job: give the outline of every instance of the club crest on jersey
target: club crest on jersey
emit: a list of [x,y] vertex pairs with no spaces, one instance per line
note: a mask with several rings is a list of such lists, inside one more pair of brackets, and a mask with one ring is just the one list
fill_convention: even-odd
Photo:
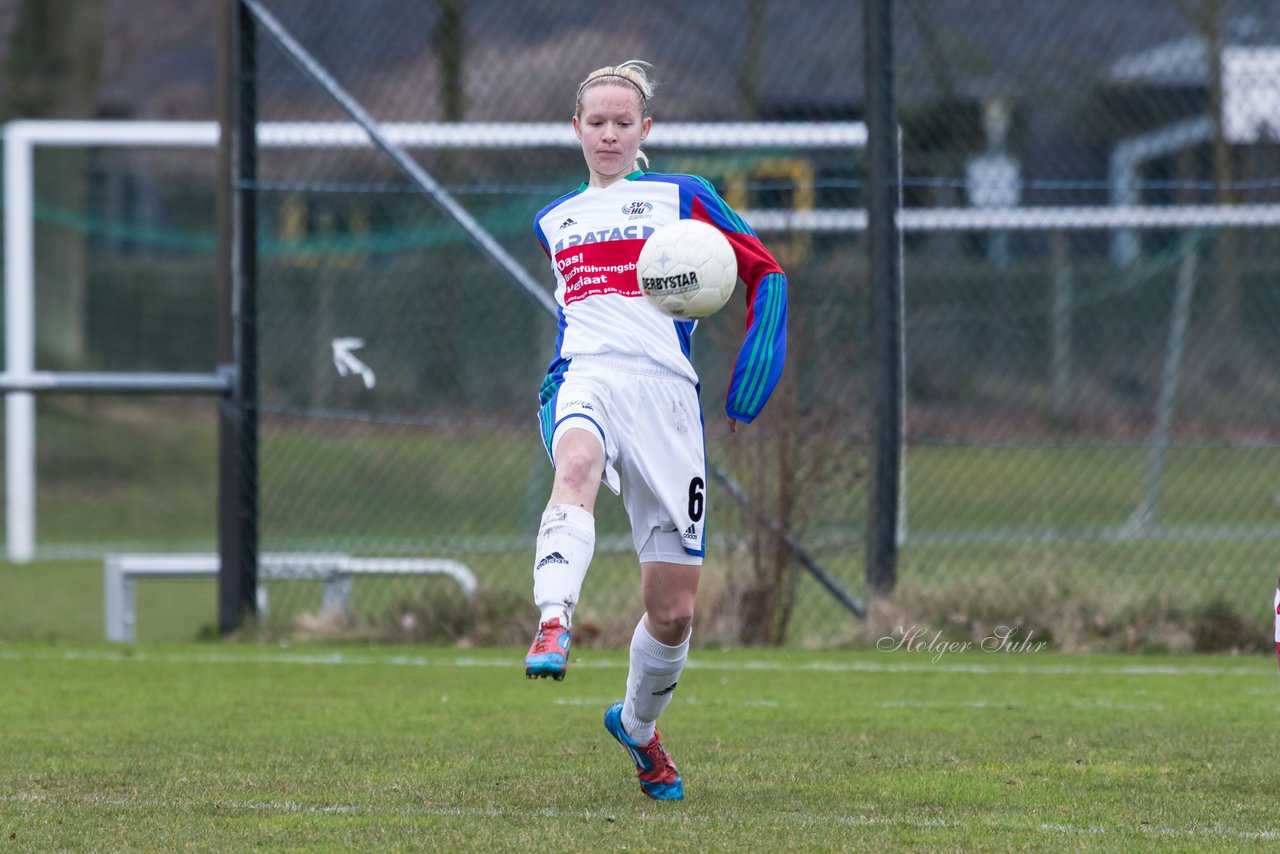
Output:
[[644,217],[650,214],[653,210],[653,206],[650,202],[644,201],[635,201],[627,204],[622,207],[622,212],[632,219]]

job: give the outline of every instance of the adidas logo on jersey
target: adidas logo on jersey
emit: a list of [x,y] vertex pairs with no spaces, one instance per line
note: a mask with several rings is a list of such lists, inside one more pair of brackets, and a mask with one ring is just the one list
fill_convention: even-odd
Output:
[[570,226],[577,225],[577,222],[571,218],[567,218],[560,226],[560,231]]
[[691,524],[683,533],[682,538],[688,540],[697,540],[697,534],[695,525]]
[[549,564],[569,564],[568,560],[563,557],[561,553],[554,552],[542,558],[536,566],[534,570],[539,570]]

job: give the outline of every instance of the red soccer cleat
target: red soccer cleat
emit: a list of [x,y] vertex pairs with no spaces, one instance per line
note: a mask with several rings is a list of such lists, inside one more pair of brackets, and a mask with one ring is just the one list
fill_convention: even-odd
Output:
[[661,743],[661,737],[657,730],[647,744],[641,745],[627,734],[621,723],[622,703],[616,703],[605,714],[604,723],[607,730],[628,752],[636,766],[636,771],[642,791],[650,797],[659,800],[681,800],[684,793],[682,781],[675,765]]
[[525,660],[525,673],[528,678],[541,678],[550,677],[558,681],[564,680],[568,662],[567,656],[570,648],[570,634],[568,628],[562,624],[560,618],[554,618],[541,624]]

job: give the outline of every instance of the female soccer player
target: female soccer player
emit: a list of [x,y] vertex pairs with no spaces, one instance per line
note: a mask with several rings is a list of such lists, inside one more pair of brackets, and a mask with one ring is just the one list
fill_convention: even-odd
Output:
[[705,180],[696,176],[650,173],[640,145],[650,131],[653,89],[644,62],[632,61],[592,71],[579,86],[572,126],[581,143],[590,179],[538,213],[534,229],[553,266],[560,313],[555,353],[540,390],[542,434],[556,474],[537,538],[533,597],[542,614],[539,629],[525,662],[526,676],[563,679],[567,668],[572,616],[594,548],[594,506],[601,480],[624,499],[640,564],[644,614],[633,632],[625,699],[605,712],[605,727],[633,758],[643,793],[657,799],[682,799],[683,784],[654,724],[670,700],[685,664],[704,545],[707,475],[699,382],[690,359],[690,338],[697,323],[669,318],[640,294],[634,269],[645,238],[660,226],[689,217],[710,223],[726,234],[734,249],[748,304],[747,332],[732,373],[726,408],[729,430],[756,419],[778,381],[785,358],[786,279],[779,266],[751,230]]

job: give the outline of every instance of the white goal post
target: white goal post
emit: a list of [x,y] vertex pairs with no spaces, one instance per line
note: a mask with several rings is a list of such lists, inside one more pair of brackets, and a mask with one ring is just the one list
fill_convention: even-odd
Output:
[[[39,147],[114,147],[216,149],[221,131],[216,121],[107,121],[17,120],[4,126],[5,365],[0,377],[0,391],[5,392],[6,544],[9,560],[24,564],[35,557],[35,410],[33,393],[86,391],[224,393],[231,387],[225,372],[202,374],[63,374],[35,370],[35,227],[34,156]],[[767,147],[822,149],[858,149],[866,145],[866,127],[860,122],[726,123],[672,123],[657,126],[649,139],[650,147],[672,149]],[[378,130],[391,142],[408,149],[439,148],[497,149],[539,147],[576,148],[579,144],[565,122],[529,123],[400,123],[379,124]],[[263,123],[258,124],[256,142],[263,148],[367,148],[373,145],[368,133],[356,123]]]
[[[268,553],[260,556],[259,579],[263,581],[284,580],[320,580],[324,583],[321,608],[326,612],[342,613],[349,608],[352,582],[355,577],[444,575],[456,581],[468,599],[474,599],[478,582],[469,567],[459,561],[447,559],[389,558],[360,558],[334,553]],[[190,579],[211,580],[217,577],[221,559],[215,554],[150,554],[110,554],[104,558],[104,633],[107,641],[130,643],[136,639],[135,582],[142,579]],[[258,609],[261,617],[268,608],[265,588],[258,587]]]
[[[35,370],[34,298],[35,282],[34,157],[40,147],[122,147],[215,149],[220,134],[217,122],[147,121],[17,121],[4,125],[5,365],[0,377],[0,391],[5,392],[6,548],[11,562],[28,562],[35,557],[35,410],[33,394],[63,391],[173,391],[210,394],[225,393],[231,384],[223,371],[204,374],[61,374]],[[1151,206],[1115,204],[1083,207],[929,208],[901,209],[898,214],[899,232],[1156,229],[1174,228],[1269,227],[1280,225],[1280,204]],[[650,149],[779,148],[861,151],[867,144],[867,127],[861,122],[672,123],[658,123],[646,143]],[[580,144],[564,123],[399,123],[377,125],[385,139],[407,149],[470,148],[474,149],[575,148]],[[354,122],[313,123],[259,123],[256,140],[263,148],[372,148],[370,133]],[[866,211],[860,208],[793,210],[740,210],[757,231],[860,232],[867,228]]]

